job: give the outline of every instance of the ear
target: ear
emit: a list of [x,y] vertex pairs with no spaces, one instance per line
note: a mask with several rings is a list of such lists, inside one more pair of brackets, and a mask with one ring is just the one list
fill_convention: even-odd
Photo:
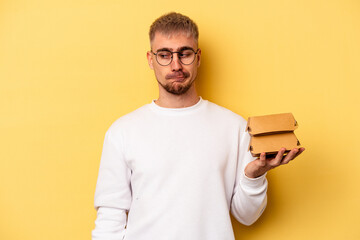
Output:
[[197,67],[199,67],[201,62],[201,50],[199,47],[197,55]]
[[154,69],[153,65],[153,61],[152,54],[149,50],[147,53],[147,58],[149,66],[151,69]]

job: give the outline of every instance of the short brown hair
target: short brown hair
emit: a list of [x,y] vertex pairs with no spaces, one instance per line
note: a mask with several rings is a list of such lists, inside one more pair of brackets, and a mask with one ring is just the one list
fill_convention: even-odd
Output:
[[151,42],[153,41],[156,32],[159,32],[166,35],[169,35],[176,32],[184,32],[188,34],[193,36],[197,44],[199,36],[199,33],[198,28],[195,22],[188,17],[179,13],[174,12],[170,12],[170,13],[164,15],[158,18],[154,21],[150,27],[149,35],[150,41]]

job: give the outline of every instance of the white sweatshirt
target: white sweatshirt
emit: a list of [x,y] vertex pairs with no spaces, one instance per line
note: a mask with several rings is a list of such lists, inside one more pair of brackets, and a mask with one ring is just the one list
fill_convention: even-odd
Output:
[[96,226],[92,233],[92,240],[234,240],[229,210],[237,220],[246,225],[252,224],[261,214],[266,205],[267,180],[264,176],[254,179],[247,178],[244,173],[245,166],[254,159],[248,151],[249,135],[245,132],[246,122],[242,117],[222,107],[200,98],[199,102],[191,107],[181,108],[162,108],[152,102],[116,120],[106,132],[95,195],[95,208],[97,212]]

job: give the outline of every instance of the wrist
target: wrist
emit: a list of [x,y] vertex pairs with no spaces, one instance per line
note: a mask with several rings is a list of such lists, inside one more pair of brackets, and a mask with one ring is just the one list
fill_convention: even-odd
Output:
[[245,169],[244,172],[245,176],[249,178],[257,178],[263,175],[268,171],[264,169],[255,169],[248,165]]
[[264,174],[259,175],[250,173],[244,172],[246,177],[251,178],[257,178],[261,176],[262,175]]

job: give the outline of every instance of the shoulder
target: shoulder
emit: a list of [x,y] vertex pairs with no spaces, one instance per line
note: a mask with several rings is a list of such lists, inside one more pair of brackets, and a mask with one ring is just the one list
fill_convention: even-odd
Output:
[[242,127],[246,127],[247,121],[241,116],[226,108],[209,101],[207,101],[207,110],[212,116],[213,117],[220,119],[219,120],[228,122],[233,123],[237,123],[241,125]]
[[108,130],[108,132],[116,133],[125,129],[136,127],[140,122],[145,122],[142,120],[146,119],[146,116],[149,112],[149,104],[146,104],[139,108],[116,119],[111,125]]

